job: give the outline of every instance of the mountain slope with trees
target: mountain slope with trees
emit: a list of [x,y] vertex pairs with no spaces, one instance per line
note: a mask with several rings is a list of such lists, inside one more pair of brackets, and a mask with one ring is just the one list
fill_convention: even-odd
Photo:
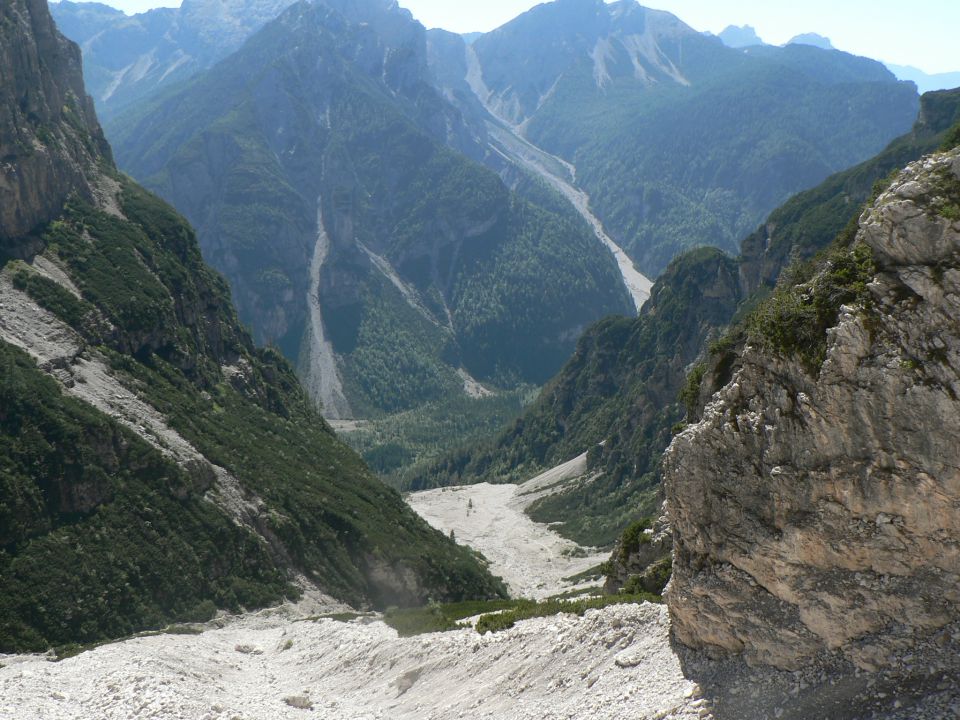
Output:
[[541,383],[562,365],[583,328],[605,315],[629,311],[630,303],[613,259],[581,217],[552,191],[527,178],[521,195],[510,190],[495,173],[451,148],[482,155],[483,149],[460,115],[429,83],[424,29],[391,3],[371,0],[365,3],[298,3],[250,39],[243,49],[181,90],[138,108],[113,132],[119,163],[171,202],[196,224],[206,258],[228,276],[241,314],[259,340],[273,342],[299,364],[309,386],[319,371],[319,327],[310,305],[318,298],[324,342],[330,343],[347,408],[336,412],[341,418],[407,410],[462,389],[461,368],[480,381],[510,387],[522,382]]
[[[16,212],[0,215],[0,601],[0,651],[45,650],[48,646],[93,642],[176,621],[208,619],[217,609],[257,608],[298,594],[304,582],[352,603],[382,606],[502,594],[503,588],[474,556],[419,519],[395,492],[382,485],[316,414],[287,362],[274,350],[257,348],[238,323],[225,282],[203,264],[193,230],[169,206],[117,172],[82,85],[79,50],[57,33],[44,0],[13,0],[0,10],[0,46],[8,61],[0,85],[0,148],[8,149],[4,169],[18,179],[19,194],[3,201]],[[46,195],[48,171],[63,183],[58,197]],[[22,116],[9,98],[25,91],[30,104]]]
[[649,278],[659,275],[680,251],[706,243],[734,253],[740,239],[793,194],[879,152],[891,139],[907,131],[918,109],[915,86],[900,82],[878,62],[809,46],[728,48],[718,38],[698,33],[669,13],[644,8],[632,0],[560,0],[540,5],[468,45],[437,34],[435,75],[468,114],[475,95],[491,113],[535,145],[576,166],[576,182],[592,199],[592,206],[612,236]]
[[907,163],[960,138],[960,90],[926,93],[913,131],[896,140],[874,158],[830,178],[814,189],[801,193],[776,210],[758,230],[745,239],[737,260],[705,247],[679,256],[659,280],[638,318],[605,320],[586,331],[570,361],[524,414],[494,440],[457,450],[412,478],[411,489],[478,482],[522,482],[555,465],[588,451],[589,468],[601,477],[542,502],[531,510],[536,519],[564,522],[563,531],[581,542],[611,542],[628,523],[658,511],[659,460],[677,425],[728,377],[733,359],[733,341],[724,330],[745,317],[770,292],[787,266],[798,268],[833,242],[857,216],[878,182]]

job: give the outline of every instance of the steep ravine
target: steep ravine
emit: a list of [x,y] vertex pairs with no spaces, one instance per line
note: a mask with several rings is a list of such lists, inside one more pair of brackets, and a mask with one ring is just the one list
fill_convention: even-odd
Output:
[[[912,163],[862,216],[855,240],[802,285],[776,294],[767,309],[779,320],[774,332],[751,329],[738,372],[705,409],[702,422],[679,434],[665,456],[665,489],[675,536],[674,574],[667,596],[677,640],[718,655],[737,654],[754,663],[792,670],[815,663],[841,663],[859,671],[900,673],[903,698],[945,682],[955,690],[960,669],[960,323],[960,149]],[[823,341],[805,333],[812,308],[826,308],[838,289],[860,295],[840,308]],[[850,260],[867,269],[868,284],[860,285]]]
[[[57,663],[38,656],[0,656],[0,716],[26,720],[105,720],[188,718],[262,720],[309,717],[321,720],[448,720],[461,717],[488,720],[634,720],[641,717],[662,720],[806,720],[860,718],[875,720],[939,720],[954,716],[949,690],[933,684],[922,705],[892,694],[898,689],[883,675],[842,676],[822,673],[820,668],[796,673],[749,667],[736,660],[712,661],[671,642],[671,621],[666,607],[648,604],[615,606],[587,612],[583,617],[565,615],[522,621],[509,630],[480,636],[471,628],[404,638],[373,615],[349,620],[344,607],[311,593],[299,603],[235,618],[219,618],[201,629],[135,638],[105,646]],[[503,573],[505,560],[541,570],[538,577],[552,583],[560,574],[540,548],[546,529],[526,522],[511,529],[515,558],[491,557],[493,572]],[[478,515],[495,509],[485,504],[504,493],[504,486],[471,487]],[[436,507],[437,490],[414,499],[413,505]],[[462,492],[449,489],[447,507],[468,503]],[[464,539],[469,538],[463,516],[448,515]],[[862,713],[847,712],[858,692],[863,692]],[[543,477],[547,488],[559,481],[557,473]],[[578,472],[582,459],[559,473]]]
[[321,272],[330,249],[330,242],[324,223],[322,210],[318,210],[317,225],[317,239],[310,266],[310,283],[307,301],[309,316],[308,337],[305,343],[306,356],[303,370],[304,384],[311,398],[318,403],[325,418],[334,421],[352,418],[350,406],[344,392],[336,355],[326,334],[320,297]]
[[590,209],[590,196],[576,185],[576,169],[574,165],[536,146],[524,137],[522,126],[512,124],[500,113],[501,109],[491,102],[492,92],[485,86],[479,60],[472,46],[466,45],[467,67],[467,81],[473,93],[496,122],[488,120],[487,129],[494,149],[510,161],[541,178],[563,195],[590,226],[598,239],[613,255],[637,313],[650,296],[653,282],[637,270],[633,263],[623,250],[606,232],[601,221]]

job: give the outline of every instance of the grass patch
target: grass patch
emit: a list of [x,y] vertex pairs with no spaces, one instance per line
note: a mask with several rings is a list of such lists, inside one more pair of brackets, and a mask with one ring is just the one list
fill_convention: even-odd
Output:
[[542,602],[524,604],[504,612],[482,616],[477,622],[476,629],[478,633],[495,632],[511,628],[520,620],[553,616],[564,612],[581,616],[589,609],[599,609],[619,604],[648,602],[661,603],[662,599],[658,596],[647,593],[628,594],[602,596],[573,600],[550,599]]
[[172,635],[200,635],[204,633],[204,628],[196,625],[181,624],[169,625],[161,634]]
[[396,630],[402,638],[426,633],[450,631],[467,627],[460,621],[484,613],[513,609],[524,604],[533,604],[529,600],[490,600],[488,601],[469,601],[445,604],[434,603],[420,608],[398,609],[389,609],[383,616],[384,622]]
[[388,610],[383,617],[384,622],[396,630],[402,638],[428,633],[449,631],[470,628],[463,620],[480,615],[476,629],[480,634],[508,629],[520,620],[569,613],[581,616],[589,609],[598,609],[618,604],[648,602],[662,603],[660,596],[644,592],[630,594],[582,596],[599,591],[590,588],[552,597],[541,602],[525,599],[473,601],[445,604],[436,603],[420,608]]
[[599,564],[584,571],[562,579],[564,582],[577,583],[598,579],[603,577],[604,564]]
[[[599,586],[592,586],[589,587],[571,590],[552,596],[548,599],[553,600],[565,600],[587,596],[599,596],[603,594],[603,589]],[[602,575],[597,578],[602,577]]]

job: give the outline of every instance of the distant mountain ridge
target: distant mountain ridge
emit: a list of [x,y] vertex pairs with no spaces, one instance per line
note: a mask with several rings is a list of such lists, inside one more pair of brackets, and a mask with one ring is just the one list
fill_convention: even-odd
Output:
[[86,82],[102,117],[108,120],[126,107],[162,88],[171,86],[210,66],[235,50],[257,29],[277,15],[294,0],[185,0],[180,8],[160,8],[130,16],[105,4],[63,1],[50,6],[54,19],[62,32],[80,45],[83,51]]
[[937,73],[929,74],[917,68],[887,63],[886,66],[900,79],[914,82],[921,93],[960,87],[960,72]]
[[739,26],[729,25],[718,36],[723,43],[729,47],[734,48],[741,48],[765,44],[757,34],[756,29],[749,25]]
[[825,50],[835,50],[835,49],[829,38],[813,32],[809,32],[796,35],[787,41],[786,45],[796,44],[801,45],[806,45],[816,47]]
[[611,236],[646,276],[655,277],[683,249],[705,243],[733,251],[739,239],[789,196],[880,150],[891,138],[907,130],[917,111],[916,92],[875,61],[807,46],[728,48],[718,39],[698,33],[668,13],[646,9],[632,0],[560,0],[538,6],[468,45],[438,32],[431,33],[433,66],[437,81],[468,117],[476,116],[478,103],[490,117],[542,151],[574,167],[575,184],[590,197],[592,209]]
[[[858,59],[841,54],[831,58],[832,71],[815,75],[822,88],[798,87],[799,77],[783,76],[777,94],[794,93],[784,106],[767,98],[770,73],[801,72],[821,60],[795,53],[796,42],[825,46],[813,33],[793,38],[791,47],[765,50],[747,63],[712,46],[712,42],[668,13],[648,10],[632,0],[560,0],[540,5],[493,32],[470,36],[470,42],[438,30],[429,34],[436,83],[457,103],[483,146],[482,111],[465,107],[480,101],[542,149],[578,166],[577,185],[593,199],[594,209],[610,235],[647,276],[655,276],[681,248],[707,243],[730,250],[747,230],[791,194],[879,150],[887,140],[906,130],[916,109],[908,87],[867,90],[862,84],[853,91],[859,103],[858,118],[872,118],[873,127],[853,128],[842,115],[835,82],[893,81]],[[100,77],[94,67],[111,57],[111,77],[100,97],[127,87],[140,99],[212,65],[286,5],[284,0],[234,0],[221,11],[209,0],[192,0],[174,14],[143,14],[122,21],[98,5],[109,18],[97,23],[95,10],[65,1],[55,12],[69,34],[84,45],[89,76]],[[725,93],[753,95],[745,103],[783,113],[776,123],[756,117],[727,129],[705,145],[703,131],[675,146],[657,133],[660,125],[684,132],[692,117],[705,114],[698,97],[706,91],[712,112],[723,111]],[[715,154],[720,165],[702,174],[673,179],[674,169],[695,162],[682,154],[691,148]],[[801,121],[796,115],[822,103],[837,115],[834,126],[852,129],[847,137],[818,136],[817,127],[828,124],[822,110]],[[162,30],[162,39],[146,65],[127,50],[134,32],[149,37]],[[497,153],[455,146],[501,173],[512,173]],[[728,156],[722,147],[739,135],[753,133],[747,151]],[[370,14],[370,3],[340,3],[339,11]],[[112,115],[128,100],[111,97],[98,103]],[[638,137],[643,148],[625,157],[612,149],[635,145]],[[728,78],[717,85],[712,79],[721,67]]]

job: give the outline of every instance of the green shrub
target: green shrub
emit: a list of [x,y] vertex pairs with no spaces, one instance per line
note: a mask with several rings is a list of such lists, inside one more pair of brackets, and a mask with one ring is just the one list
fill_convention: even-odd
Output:
[[859,242],[851,248],[841,247],[831,250],[826,256],[818,273],[808,283],[792,286],[781,286],[748,318],[747,325],[750,340],[785,356],[799,359],[810,374],[817,374],[826,356],[827,342],[826,330],[835,325],[841,305],[852,304],[866,308],[871,303],[867,285],[877,272],[871,248]]
[[56,316],[61,320],[73,328],[79,330],[84,320],[93,309],[92,305],[76,298],[72,293],[55,282],[33,271],[20,268],[15,271],[12,281],[15,287],[29,295],[36,303]]
[[394,608],[388,609],[383,616],[384,622],[396,630],[402,638],[427,633],[449,631],[465,627],[460,621],[482,613],[527,606],[533,604],[529,600],[502,600],[470,601],[445,604],[435,603],[419,608],[400,609]]
[[692,420],[696,414],[701,390],[702,382],[707,370],[706,366],[702,364],[698,364],[688,373],[686,382],[679,395],[679,400],[685,406],[688,420]]
[[621,560],[625,560],[631,555],[635,554],[639,549],[641,545],[649,544],[651,542],[650,535],[645,531],[652,526],[652,520],[649,518],[645,518],[632,524],[626,528],[620,538],[619,544]]
[[476,625],[477,633],[495,632],[511,628],[519,621],[527,619],[550,616],[565,613],[581,616],[589,609],[599,609],[613,605],[646,602],[660,603],[663,599],[650,593],[643,592],[629,595],[625,594],[611,595],[571,600],[548,600],[536,603],[531,603],[503,612],[481,616]]

